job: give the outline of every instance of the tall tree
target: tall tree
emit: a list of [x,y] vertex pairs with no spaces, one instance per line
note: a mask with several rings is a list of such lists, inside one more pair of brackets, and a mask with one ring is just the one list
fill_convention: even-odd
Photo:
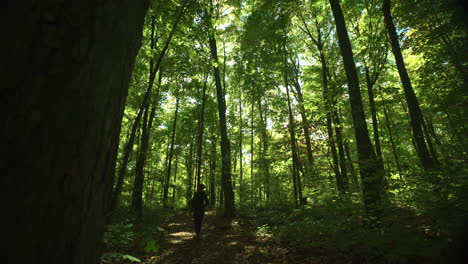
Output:
[[387,28],[392,50],[394,56],[407,103],[410,117],[410,122],[415,142],[416,150],[422,165],[425,170],[431,170],[437,168],[437,159],[431,156],[427,146],[425,136],[423,132],[423,122],[424,122],[422,114],[416,94],[414,92],[403,58],[398,40],[398,38],[391,13],[391,0],[383,0],[382,9],[383,11],[385,24]]
[[220,74],[218,58],[218,53],[216,41],[216,28],[213,23],[215,7],[211,1],[209,11],[205,10],[207,23],[209,32],[209,45],[211,53],[212,63],[216,89],[218,110],[221,138],[220,147],[221,145],[222,167],[222,188],[224,200],[225,214],[228,216],[232,216],[235,210],[234,203],[234,194],[231,179],[231,159],[230,142],[228,137],[226,117],[226,105]]
[[[123,108],[129,84],[129,78],[139,44],[148,1],[119,1],[110,5],[96,1],[81,1],[68,6],[57,3],[24,1],[7,3],[6,19],[9,26],[8,37],[5,42],[2,71],[5,75],[2,82],[1,109],[4,117],[1,125],[0,134],[4,141],[0,150],[2,158],[0,165],[3,173],[1,182],[4,189],[2,197],[8,213],[3,218],[2,233],[8,245],[4,259],[18,263],[70,263],[74,264],[99,263],[105,211],[109,200],[114,172]],[[26,255],[25,248],[30,250]]]
[[353,54],[343,14],[339,0],[329,0],[335,20],[337,34],[341,53],[343,60],[348,86],[349,97],[354,128],[358,155],[358,160],[363,189],[364,203],[367,212],[375,215],[379,215],[379,203],[383,202],[384,194],[383,183],[384,169],[382,163],[376,156],[370,140],[363,108],[362,99],[359,84],[359,79],[356,71]]
[[147,157],[151,130],[154,117],[155,116],[156,106],[152,106],[150,112],[150,105],[148,105],[145,111],[141,132],[142,130],[141,141],[139,151],[135,168],[135,176],[133,190],[132,195],[131,208],[134,213],[136,222],[139,223],[142,221],[143,213],[143,200],[142,198],[144,182],[144,169]]

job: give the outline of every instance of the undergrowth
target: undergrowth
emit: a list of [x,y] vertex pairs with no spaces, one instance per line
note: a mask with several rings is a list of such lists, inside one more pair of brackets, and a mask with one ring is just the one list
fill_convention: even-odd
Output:
[[130,262],[141,262],[135,255],[157,253],[159,249],[159,244],[155,238],[158,233],[165,231],[161,227],[170,219],[174,212],[171,210],[159,209],[145,210],[144,215],[145,215],[144,222],[137,225],[134,224],[134,220],[128,210],[124,208],[117,212],[112,223],[106,226],[103,239],[104,245],[104,252],[101,257],[101,263]]

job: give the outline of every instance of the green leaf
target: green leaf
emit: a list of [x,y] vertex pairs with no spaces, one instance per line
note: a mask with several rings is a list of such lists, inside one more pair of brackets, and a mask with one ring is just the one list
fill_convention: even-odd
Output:
[[148,241],[147,242],[145,248],[144,248],[147,253],[157,253],[159,249],[159,244],[158,246],[154,240],[150,240]]

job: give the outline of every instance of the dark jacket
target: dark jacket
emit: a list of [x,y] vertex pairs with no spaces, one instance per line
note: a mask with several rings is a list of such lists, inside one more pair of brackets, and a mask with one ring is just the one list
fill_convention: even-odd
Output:
[[206,193],[203,191],[197,191],[192,199],[191,204],[191,208],[193,212],[204,212],[205,210],[205,208],[208,204],[208,199]]

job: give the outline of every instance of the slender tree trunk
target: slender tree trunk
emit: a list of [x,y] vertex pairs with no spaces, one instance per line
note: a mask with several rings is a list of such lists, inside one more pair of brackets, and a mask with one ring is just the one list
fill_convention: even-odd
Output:
[[389,135],[389,139],[391,144],[392,150],[392,152],[394,156],[396,165],[397,165],[397,169],[399,173],[402,173],[402,169],[400,164],[398,155],[394,141],[393,136],[392,130],[391,130],[389,117],[388,112],[385,101],[382,97],[383,108],[384,110],[384,114],[386,122],[386,127]]
[[268,142],[268,137],[266,125],[266,115],[264,110],[263,112],[263,107],[264,107],[261,102],[261,98],[259,98],[258,103],[260,117],[261,129],[262,140],[263,144],[262,153],[262,166],[264,174],[265,180],[265,195],[267,202],[270,198],[270,168],[269,170],[270,164],[268,154],[269,145]]
[[339,157],[340,175],[341,180],[339,188],[342,194],[347,194],[345,193],[349,191],[349,186],[348,182],[346,162],[345,153],[343,143],[343,141],[341,123],[339,117],[338,112],[336,109],[336,101],[334,101],[332,105],[333,111],[333,118],[337,144]]
[[216,184],[215,180],[216,164],[216,149],[217,139],[213,134],[212,139],[211,146],[210,165],[210,202],[213,207],[215,207],[216,203]]
[[207,75],[205,75],[203,84],[202,93],[202,100],[200,108],[200,114],[198,128],[198,132],[197,153],[197,183],[199,184],[201,181],[201,175],[202,153],[202,147],[203,143],[204,125],[205,114],[206,102],[206,97],[207,79]]
[[333,116],[332,118],[332,112],[333,107],[331,101],[331,94],[329,89],[327,73],[328,73],[328,67],[324,52],[323,42],[322,37],[322,33],[318,22],[315,23],[317,34],[316,40],[312,35],[304,21],[307,31],[306,31],[311,39],[316,45],[319,52],[322,69],[322,75],[323,95],[326,112],[326,122],[328,138],[328,142],[329,146],[332,156],[333,165],[332,165],[336,181],[337,186],[340,193],[345,194],[344,181],[340,172],[339,167],[339,161],[335,143],[333,130],[332,125]]
[[174,151],[175,139],[177,123],[179,107],[179,97],[177,97],[176,102],[174,117],[173,127],[172,131],[170,147],[168,157],[168,164],[166,174],[164,187],[163,194],[163,205],[166,209],[167,208],[168,204],[168,198],[170,179],[172,163],[172,160]]
[[[231,175],[230,141],[229,141],[227,132],[226,115],[226,105],[222,86],[220,77],[220,73],[218,63],[218,58],[216,41],[215,36],[215,29],[211,21],[211,17],[209,17],[210,32],[209,35],[209,43],[212,60],[214,61],[213,68],[213,72],[215,80],[217,94],[218,108],[219,120],[220,124],[221,140],[222,171],[222,184],[225,212],[226,216],[233,216],[235,208],[234,203],[234,193],[232,188]],[[211,10],[210,14],[214,13]]]
[[239,204],[242,204],[243,200],[244,189],[243,178],[243,130],[242,111],[243,111],[242,106],[242,91],[239,91],[240,96],[239,101],[239,187]]
[[134,213],[136,222],[139,223],[142,221],[142,214],[143,202],[142,198],[144,182],[144,168],[146,160],[149,143],[149,139],[151,131],[153,119],[154,119],[156,107],[154,105],[151,109],[151,113],[148,115],[149,109],[149,104],[145,111],[142,126],[142,131],[141,142],[135,170],[135,177],[132,195],[131,206],[132,210]]
[[176,203],[177,187],[177,178],[178,170],[179,160],[179,156],[178,154],[176,155],[175,164],[174,173],[172,191],[172,200],[171,204],[172,208],[174,208],[176,207]]
[[345,23],[339,0],[329,0],[335,20],[337,34],[342,57],[348,84],[348,89],[356,140],[360,172],[364,198],[364,204],[367,212],[376,216],[380,215],[379,205],[384,197],[383,179],[384,173],[384,169],[381,161],[379,161],[374,151],[369,137],[362,101],[358,77],[355,66],[351,44],[349,40]]
[[131,73],[141,37],[144,18],[149,1],[121,1],[110,4],[97,1],[82,1],[71,4],[53,2],[9,1],[4,14],[9,26],[7,37],[3,42],[1,95],[0,104],[2,119],[0,132],[2,140],[0,165],[1,171],[2,197],[5,213],[1,221],[2,234],[6,248],[2,249],[4,262],[24,263],[73,264],[96,264],[100,262],[101,245],[105,215],[112,189],[122,116]]
[[374,97],[374,92],[373,92],[375,81],[371,80],[369,70],[366,66],[365,72],[367,88],[369,100],[371,114],[372,120],[373,133],[374,141],[376,152],[377,157],[381,160],[382,160],[382,154],[380,140],[378,127],[377,114]]
[[[132,129],[132,133],[128,141],[119,173],[118,180],[114,190],[112,196],[108,211],[108,222],[112,218],[112,214],[118,206],[119,197],[121,193],[123,186],[125,174],[133,145],[134,145],[135,133],[138,127],[145,108],[151,95],[151,92],[156,74],[160,68],[163,59],[168,49],[174,33],[177,28],[179,22],[181,18],[185,11],[185,5],[187,1],[182,5],[179,12],[173,24],[173,26],[165,43],[153,67],[154,60],[151,60],[149,80],[148,83],[148,87],[143,99],[141,106],[133,125]],[[154,36],[152,36],[153,42],[150,46],[154,46]],[[154,34],[154,27],[153,32]],[[161,79],[161,73],[160,76]]]
[[310,127],[305,108],[302,90],[298,81],[296,77],[296,80],[294,81],[294,85],[298,100],[298,104],[300,112],[302,119],[302,126],[306,143],[307,159],[308,161],[306,170],[308,174],[311,172],[313,167],[314,161],[312,150],[312,145],[310,139],[310,134],[309,129]]
[[383,0],[383,4],[382,9],[383,9],[384,19],[387,29],[393,53],[404,91],[408,106],[410,117],[410,122],[416,146],[416,150],[423,167],[426,170],[431,170],[436,168],[436,160],[431,157],[425,141],[422,125],[423,122],[421,110],[416,96],[412,87],[410,79],[406,69],[398,40],[398,38],[391,14],[391,4],[390,0]]
[[189,208],[192,197],[193,181],[193,136],[190,144],[190,148],[186,163],[187,173],[187,178],[188,184],[187,182],[186,197],[186,207]]
[[[284,82],[287,94],[288,113],[289,119],[289,129],[291,145],[292,156],[293,164],[292,169],[293,175],[293,179],[295,194],[295,205],[297,206],[300,202],[302,198],[302,190],[300,177],[299,172],[299,163],[297,147],[296,143],[295,130],[294,118],[293,117],[290,97],[288,80],[287,57],[286,43],[285,42],[283,47],[284,51]],[[286,42],[286,38],[285,41]]]
[[[254,138],[254,92],[252,93],[251,110],[250,115],[251,123],[250,144],[251,155],[250,158],[250,207],[253,208],[254,202],[254,161],[255,157]],[[251,88],[254,89],[254,87]]]

